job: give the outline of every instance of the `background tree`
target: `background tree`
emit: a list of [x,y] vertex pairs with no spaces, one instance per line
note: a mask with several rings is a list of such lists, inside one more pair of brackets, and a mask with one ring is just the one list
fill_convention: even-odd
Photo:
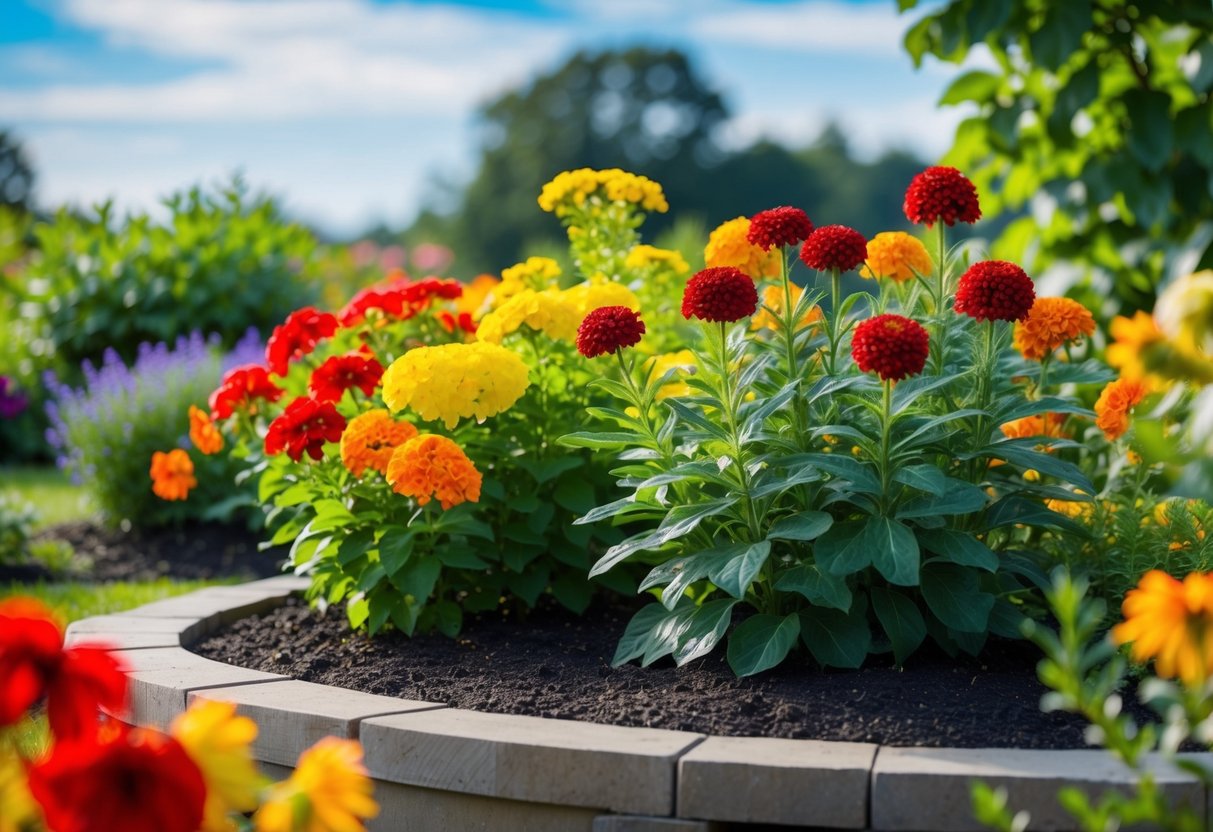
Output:
[[[906,34],[905,47],[918,65],[927,54],[955,63],[963,62],[980,43],[988,47],[996,67],[965,72],[954,80],[942,97],[941,104],[975,103],[978,113],[960,124],[946,162],[965,170],[979,186],[987,214],[1030,206],[1032,211],[1009,224],[995,248],[996,255],[1019,261],[1037,272],[1055,264],[1077,264],[1100,293],[1111,288],[1123,307],[1148,307],[1160,282],[1213,264],[1213,8],[1207,0],[950,0],[929,10]],[[918,6],[918,0],[898,0],[902,11]]]
[[9,131],[0,130],[0,207],[10,208],[25,212],[32,210],[32,194],[35,177],[33,169],[22,146]]

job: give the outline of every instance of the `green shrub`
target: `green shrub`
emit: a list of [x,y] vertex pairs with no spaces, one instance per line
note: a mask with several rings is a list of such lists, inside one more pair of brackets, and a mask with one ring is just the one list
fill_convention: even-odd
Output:
[[10,565],[24,562],[27,555],[27,546],[37,520],[37,514],[33,506],[16,496],[0,492],[0,565]]

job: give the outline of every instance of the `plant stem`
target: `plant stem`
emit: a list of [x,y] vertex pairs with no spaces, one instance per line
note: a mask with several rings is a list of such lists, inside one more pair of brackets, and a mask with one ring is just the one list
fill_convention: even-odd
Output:
[[828,365],[828,374],[832,376],[836,371],[836,361],[839,342],[841,338],[841,314],[840,310],[841,298],[841,273],[836,269],[831,269],[831,306],[828,331],[829,346]]
[[932,346],[934,347],[933,368],[936,375],[943,375],[946,358],[948,322],[946,303],[947,277],[945,223],[938,222],[938,252],[936,301],[937,335]]
[[[796,332],[795,307],[785,249],[781,248],[781,276],[784,299],[784,307],[780,322],[784,337],[787,381],[800,379],[800,371],[796,346]],[[794,396],[791,403],[792,424],[794,435],[793,439],[797,447],[804,449],[802,442],[806,429],[807,419],[804,412],[803,403],[799,396]]]
[[881,420],[881,436],[880,457],[879,461],[881,481],[881,505],[886,512],[889,508],[889,488],[891,475],[890,454],[891,429],[893,420],[892,411],[892,394],[894,382],[890,380],[882,380],[883,394]]
[[733,377],[727,341],[727,324],[723,321],[718,323],[719,357],[722,385],[722,403],[730,438],[730,444],[734,463],[737,467],[737,478],[745,508],[747,521],[752,541],[756,542],[762,539],[761,526],[751,494],[750,478],[745,454],[742,447],[738,419],[738,408],[739,404],[733,384]]

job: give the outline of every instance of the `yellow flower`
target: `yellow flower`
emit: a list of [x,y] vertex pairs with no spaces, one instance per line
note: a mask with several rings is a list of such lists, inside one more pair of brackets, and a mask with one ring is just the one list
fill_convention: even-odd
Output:
[[236,715],[236,705],[232,703],[200,700],[173,721],[170,731],[202,773],[206,786],[206,797],[203,826],[204,832],[227,832],[236,828],[227,815],[232,812],[244,813],[256,808],[263,781],[252,759],[250,747],[258,732],[256,724],[247,717]]
[[1074,501],[1055,499],[1048,499],[1045,504],[1048,509],[1073,519],[1090,520],[1094,513],[1094,506],[1093,502]]
[[1213,270],[1205,270],[1179,278],[1170,283],[1157,299],[1154,310],[1154,316],[1159,328],[1183,348],[1205,352],[1213,352]]
[[1014,345],[1027,360],[1041,360],[1052,354],[1055,349],[1086,336],[1091,336],[1095,329],[1095,322],[1091,312],[1078,302],[1065,297],[1037,297],[1025,320],[1016,323],[1013,337]]
[[508,409],[522,396],[529,384],[527,366],[517,354],[496,344],[477,342],[414,348],[399,358],[385,371],[382,381],[383,400],[394,413],[409,406],[425,420],[440,419],[451,430],[461,418],[475,417],[479,422]]
[[368,467],[386,475],[388,463],[395,449],[418,434],[416,428],[410,423],[393,419],[386,409],[374,409],[358,415],[349,422],[341,437],[340,448],[343,465],[355,476],[360,478]]
[[1127,594],[1122,607],[1125,620],[1112,629],[1112,637],[1118,644],[1132,643],[1131,654],[1138,661],[1154,660],[1156,673],[1165,678],[1179,677],[1190,688],[1203,684],[1213,668],[1213,575],[1194,572],[1187,575],[1182,583],[1160,570],[1152,570],[1142,577],[1137,587]]
[[538,202],[542,210],[564,217],[583,206],[594,195],[606,201],[626,203],[637,206],[646,211],[666,212],[669,208],[660,185],[649,178],[617,169],[595,170],[588,167],[560,173],[542,187]]
[[573,341],[580,319],[575,306],[566,300],[564,293],[554,290],[536,291],[525,288],[482,318],[476,333],[478,341],[500,344],[505,336],[519,329],[523,324],[556,340]]
[[393,452],[387,471],[387,479],[396,493],[415,498],[418,504],[424,506],[435,496],[445,510],[463,502],[478,502],[482,483],[482,475],[458,445],[446,437],[422,433],[406,442]]
[[706,267],[732,266],[739,269],[757,281],[763,278],[779,276],[781,268],[781,254],[777,246],[768,251],[749,242],[747,236],[750,225],[750,218],[742,216],[723,223],[711,232],[705,251]]
[[658,381],[672,369],[677,371],[658,391],[655,397],[657,401],[672,397],[691,396],[692,390],[688,384],[682,380],[685,376],[695,372],[697,368],[696,356],[689,350],[685,349],[680,351],[652,356],[645,364],[645,369],[652,381]]
[[928,276],[932,270],[932,260],[923,243],[917,238],[905,232],[879,232],[867,244],[867,256],[865,264],[859,268],[860,277],[869,278],[891,279],[897,282],[902,282],[913,279],[917,275]]
[[629,269],[638,270],[647,268],[651,266],[661,266],[667,268],[680,275],[686,274],[691,270],[680,252],[642,244],[633,247],[629,252],[625,260],[625,267]]
[[622,284],[611,282],[585,282],[564,291],[561,296],[576,310],[577,325],[590,311],[607,306],[624,306],[634,312],[640,312],[640,301],[632,291]]
[[502,281],[490,274],[481,274],[464,286],[462,295],[455,302],[455,314],[467,313],[477,319],[488,304],[491,297]]
[[1141,379],[1147,376],[1148,372],[1142,358],[1145,351],[1163,343],[1165,337],[1150,314],[1139,310],[1130,318],[1118,316],[1113,319],[1110,326],[1110,333],[1115,342],[1107,346],[1106,357],[1108,364],[1119,371],[1122,378]]
[[1095,405],[1096,424],[1104,433],[1108,440],[1114,441],[1128,431],[1129,424],[1129,412],[1149,394],[1150,388],[1145,380],[1122,377],[1109,383],[1102,391]]
[[362,763],[362,750],[358,741],[327,737],[318,742],[300,756],[295,770],[287,780],[275,785],[269,798],[253,817],[256,832],[358,832],[364,828],[363,821],[378,814],[379,808],[372,796],[373,785]]
[[0,745],[0,832],[23,832],[34,829],[41,829],[41,812],[38,804],[29,792],[25,766],[18,754],[7,742]]
[[[750,330],[755,331],[766,328],[775,331],[780,331],[780,318],[784,313],[785,294],[782,285],[772,284],[764,287],[762,294],[762,303],[755,315],[751,317]],[[822,319],[823,314],[819,306],[813,305],[798,324],[798,329]],[[804,290],[792,282],[790,286],[791,299],[793,308],[798,304]]]

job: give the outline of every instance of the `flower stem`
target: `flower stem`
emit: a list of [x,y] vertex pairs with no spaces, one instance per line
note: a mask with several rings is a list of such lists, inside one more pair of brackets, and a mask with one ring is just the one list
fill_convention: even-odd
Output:
[[733,372],[729,358],[729,350],[727,342],[727,324],[721,320],[718,325],[720,371],[722,382],[722,404],[728,430],[733,460],[737,468],[737,479],[746,513],[746,517],[752,541],[762,540],[761,527],[751,492],[750,478],[746,457],[742,447],[738,417],[739,402],[733,384]]
[[839,343],[841,339],[841,313],[840,309],[841,299],[841,273],[836,269],[831,269],[831,307],[829,320],[828,337],[829,341],[828,372],[831,376],[835,374],[837,365],[836,361]]
[[[787,381],[800,379],[800,370],[796,345],[796,330],[795,307],[787,262],[786,250],[781,248],[781,276],[784,299],[784,307],[780,322],[784,337]],[[793,440],[798,447],[803,447],[802,443],[805,433],[807,421],[801,398],[794,395],[791,404],[791,413],[794,436]]]
[[935,375],[942,375],[945,367],[948,327],[949,321],[947,315],[946,297],[947,283],[947,256],[945,232],[945,223],[938,222],[938,255],[936,296],[937,336],[932,343],[934,353],[932,365]]
[[881,481],[881,503],[886,512],[889,508],[889,496],[891,473],[890,455],[891,431],[893,419],[892,408],[892,395],[894,382],[890,380],[882,380],[883,394],[881,418],[881,440],[879,466]]

